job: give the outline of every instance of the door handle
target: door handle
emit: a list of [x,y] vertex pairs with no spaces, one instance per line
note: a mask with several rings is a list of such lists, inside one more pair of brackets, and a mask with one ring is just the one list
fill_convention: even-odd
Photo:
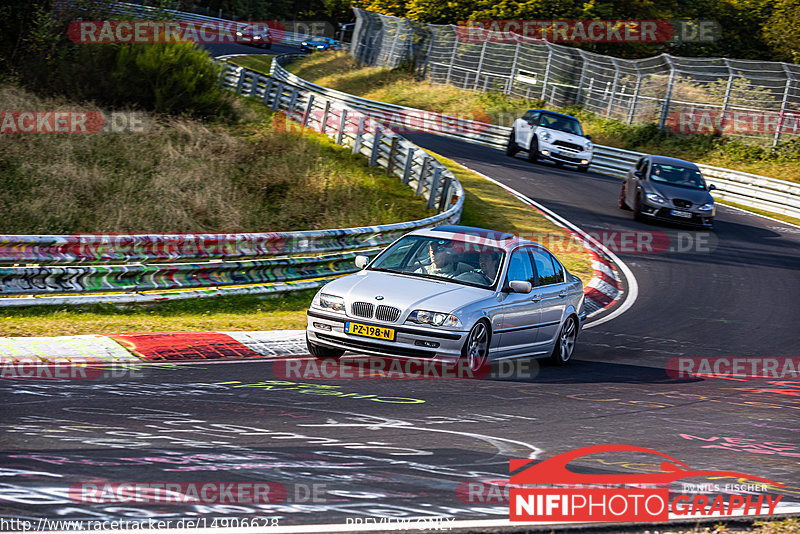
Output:
[[538,302],[542,300],[542,296],[540,295],[534,295],[530,297],[530,300],[534,302]]
[[566,291],[562,291],[558,293],[558,296],[561,298],[563,298],[567,296],[567,292]]

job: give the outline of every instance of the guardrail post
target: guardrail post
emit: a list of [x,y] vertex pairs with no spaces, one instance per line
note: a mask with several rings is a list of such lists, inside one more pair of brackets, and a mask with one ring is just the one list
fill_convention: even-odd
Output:
[[275,98],[272,104],[271,109],[276,111],[280,109],[281,98],[285,84],[281,83],[276,84]]
[[365,118],[362,114],[359,117],[357,130],[352,151],[353,154],[357,154],[360,153],[362,142],[362,137],[364,130],[364,126]]
[[325,108],[323,113],[321,122],[319,128],[319,132],[324,134],[327,125],[327,121],[329,113],[330,107],[330,101],[326,99],[325,104]]
[[436,196],[441,175],[442,171],[441,167],[437,165],[434,169],[427,205],[427,209],[433,209],[435,205],[436,201]]
[[270,94],[272,88],[273,82],[272,78],[267,78],[265,82],[264,94],[262,100],[262,101],[265,105],[269,105]]
[[417,195],[421,195],[424,190],[425,176],[428,170],[430,157],[428,156],[424,156],[415,193]]
[[303,128],[306,128],[308,122],[313,109],[313,105],[315,97],[313,94],[310,94],[307,102],[305,111],[303,116],[302,125]]
[[442,189],[442,193],[439,200],[438,209],[439,212],[445,211],[449,195],[449,191],[451,187],[452,183],[452,175],[448,172],[445,176],[445,180]]
[[380,130],[376,130],[373,137],[373,144],[369,161],[369,166],[376,166],[379,154],[382,141],[383,134]]
[[293,87],[292,86],[290,100],[288,107],[288,114],[290,117],[294,115],[295,109],[296,104],[298,99],[298,92],[297,88]]
[[344,132],[345,132],[346,124],[347,110],[342,108],[341,112],[336,140],[336,145],[342,145]]
[[415,151],[416,153],[416,148],[408,148],[406,158],[402,179],[403,185],[407,185],[410,180]]
[[391,141],[391,146],[389,154],[389,159],[386,170],[386,175],[391,175],[393,172],[395,164],[395,159],[397,155],[397,149],[399,140],[398,137],[394,136]]
[[242,89],[245,79],[246,75],[246,71],[243,67],[240,73],[239,78],[237,84],[236,90],[236,94],[242,94]]
[[250,89],[248,93],[248,96],[255,96],[258,86],[258,84],[262,77],[254,75],[251,80],[251,84]]

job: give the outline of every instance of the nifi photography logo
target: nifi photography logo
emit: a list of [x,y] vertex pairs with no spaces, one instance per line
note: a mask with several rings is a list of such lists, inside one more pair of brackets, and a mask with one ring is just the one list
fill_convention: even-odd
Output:
[[[767,490],[767,486],[784,487],[781,483],[757,476],[738,472],[713,470],[692,470],[686,464],[655,450],[631,445],[611,444],[586,447],[563,453],[543,461],[516,459],[510,460],[509,500],[511,521],[598,522],[626,522],[631,521],[664,522],[671,518],[688,517],[744,515],[772,515],[782,496],[754,493]],[[595,474],[577,473],[566,468],[573,460],[589,455],[610,452],[647,453],[661,457],[661,472],[634,474]],[[671,493],[668,485],[679,480],[698,477],[729,478],[737,484],[705,484],[700,486],[684,483],[682,491]],[[696,488],[705,486],[714,491],[723,491],[716,496],[698,492]],[[756,481],[761,484],[740,484],[741,480]],[[738,493],[743,487],[750,491]]]

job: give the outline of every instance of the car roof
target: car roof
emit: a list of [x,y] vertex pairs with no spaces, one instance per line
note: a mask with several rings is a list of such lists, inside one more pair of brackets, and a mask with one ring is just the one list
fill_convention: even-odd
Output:
[[552,111],[548,110],[538,109],[530,109],[527,111],[534,111],[541,112],[549,114],[568,118],[575,119],[577,120],[577,118],[571,115],[566,114]]
[[672,165],[678,165],[686,167],[693,168],[699,170],[696,164],[685,160],[665,156],[655,155],[649,155],[645,157],[650,158],[652,162],[656,163],[660,163]]
[[[411,232],[411,235],[420,235],[445,239],[453,239],[456,234],[463,236],[460,240],[472,242],[478,245],[482,244],[506,250],[511,250],[521,245],[533,245],[539,248],[544,248],[539,243],[522,238],[509,233],[486,229],[467,226],[455,225],[443,225],[438,227],[418,230]],[[467,235],[475,239],[465,239]]]

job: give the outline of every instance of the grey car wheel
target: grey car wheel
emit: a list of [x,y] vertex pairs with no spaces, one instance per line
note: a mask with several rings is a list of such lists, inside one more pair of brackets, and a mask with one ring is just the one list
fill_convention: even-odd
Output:
[[551,355],[551,360],[558,365],[564,365],[569,361],[574,351],[577,337],[577,323],[574,316],[569,316],[562,327]]
[[310,354],[316,358],[321,359],[325,359],[330,358],[337,359],[343,356],[346,350],[326,347],[315,344],[308,340],[308,336],[306,333],[306,343]]
[[513,129],[509,137],[508,143],[506,149],[506,156],[513,156],[520,150],[516,143]]
[[474,371],[480,369],[486,365],[488,361],[489,333],[489,329],[484,321],[478,321],[472,328],[469,333],[462,349],[462,357],[467,363],[470,369]]

